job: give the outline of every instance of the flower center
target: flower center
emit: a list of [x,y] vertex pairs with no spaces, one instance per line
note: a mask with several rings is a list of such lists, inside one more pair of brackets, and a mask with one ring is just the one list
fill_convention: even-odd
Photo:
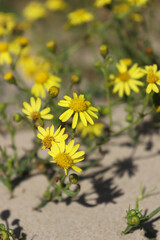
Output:
[[150,83],[154,83],[158,81],[158,77],[154,74],[152,73],[154,72],[150,71],[149,72],[147,76],[147,82]]
[[77,112],[82,112],[86,110],[87,108],[87,106],[84,99],[71,99],[69,107],[74,111]]
[[8,50],[8,44],[4,42],[0,42],[0,53],[5,52]]
[[84,15],[85,14],[85,10],[84,9],[80,9],[76,11],[76,12],[77,17],[80,17]]
[[40,84],[44,84],[46,81],[47,83],[47,81],[49,77],[49,75],[45,72],[41,72],[35,76],[35,82]]
[[45,147],[46,148],[50,149],[52,145],[52,141],[54,141],[54,137],[50,136],[46,136],[42,141],[42,143]]
[[31,118],[34,120],[40,119],[41,117],[40,113],[38,112],[34,112],[31,114]]
[[60,167],[66,169],[67,169],[71,167],[72,167],[73,163],[73,161],[69,155],[68,153],[59,153],[55,158],[55,160]]
[[128,73],[126,72],[122,73],[121,72],[118,76],[120,80],[124,82],[128,81],[130,77]]

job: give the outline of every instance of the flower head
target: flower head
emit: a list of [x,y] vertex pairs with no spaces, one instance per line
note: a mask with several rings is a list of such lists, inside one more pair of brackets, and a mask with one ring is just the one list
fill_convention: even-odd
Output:
[[38,19],[43,18],[46,16],[46,11],[43,5],[43,4],[40,3],[36,1],[34,1],[30,2],[25,8],[24,7],[23,14],[26,19],[30,21],[34,21]]
[[53,115],[48,113],[50,112],[50,108],[48,107],[40,111],[41,105],[41,99],[39,98],[38,97],[36,101],[35,98],[31,97],[30,100],[30,104],[26,103],[28,102],[23,102],[24,109],[23,107],[22,112],[26,114],[28,118],[33,120],[34,121],[38,120],[39,119],[52,119],[53,117]]
[[74,25],[74,26],[82,24],[88,22],[92,21],[94,17],[91,13],[86,10],[82,8],[83,9],[79,9],[68,14],[69,23],[72,25]]
[[67,6],[66,2],[63,0],[47,0],[45,4],[46,7],[50,10],[55,11],[59,11],[64,10]]
[[145,66],[145,69],[141,71],[143,72],[143,73],[147,75],[146,82],[147,80],[148,85],[146,91],[149,94],[152,90],[157,93],[159,92],[159,87],[158,89],[157,85],[160,85],[160,69],[158,72],[157,69],[157,65],[155,64],[152,66]]
[[14,28],[16,24],[16,19],[14,15],[9,13],[0,12],[0,36],[8,35],[12,33],[12,31]]
[[58,148],[57,144],[53,143],[51,149],[48,153],[53,157],[53,160],[50,162],[56,163],[62,168],[65,170],[65,174],[67,175],[67,170],[70,168],[78,172],[80,172],[83,170],[73,164],[81,161],[84,160],[84,156],[85,152],[83,151],[77,151],[80,145],[78,144],[74,146],[74,140],[71,140],[67,146],[64,141],[60,143]]
[[45,88],[48,92],[49,90],[52,86],[57,87],[59,88],[60,86],[59,82],[61,82],[61,79],[60,78],[45,71],[42,71],[35,75],[34,80],[35,84],[33,86],[31,90],[32,94],[36,96],[37,97],[42,96],[40,97],[45,98],[46,95],[45,90]]
[[9,44],[6,42],[0,42],[0,65],[2,65],[6,63],[6,64],[10,64],[12,63],[12,59],[9,51]]
[[64,134],[65,130],[65,128],[62,128],[61,130],[61,125],[54,133],[54,126],[53,124],[50,128],[48,127],[47,126],[46,130],[43,128],[39,126],[38,128],[39,132],[36,136],[42,140],[42,145],[43,143],[42,149],[46,149],[44,148],[50,149],[52,145],[53,142],[57,144],[57,145],[61,144],[61,142],[66,140],[68,136],[67,134]]
[[85,128],[81,122],[77,125],[77,129],[81,132],[81,137],[84,138],[87,136],[89,136],[91,138],[95,137],[93,136],[100,137],[102,135],[104,130],[105,126],[103,123],[97,122],[93,125],[90,125],[90,124],[86,127]]
[[96,7],[100,8],[106,5],[111,3],[113,1],[111,0],[96,0],[94,4]]
[[94,122],[91,117],[98,118],[98,116],[93,112],[98,112],[98,110],[94,107],[90,106],[91,104],[90,102],[85,100],[84,95],[77,96],[77,94],[75,93],[73,93],[73,100],[72,98],[68,96],[64,96],[64,99],[66,100],[59,100],[61,101],[57,104],[60,106],[64,107],[68,107],[69,109],[62,114],[61,114],[59,118],[62,122],[66,122],[74,113],[74,115],[72,123],[72,127],[73,129],[76,128],[78,120],[78,118],[79,116],[84,126],[87,126],[87,122],[89,122],[92,126],[94,123]]
[[132,89],[135,92],[139,92],[139,88],[136,86],[143,86],[144,84],[140,81],[138,79],[144,76],[144,73],[143,73],[141,68],[137,66],[139,65],[137,64],[135,64],[129,69],[128,70],[126,64],[122,61],[120,61],[117,65],[118,75],[115,76],[115,85],[113,89],[113,93],[119,92],[118,93],[120,97],[123,97],[124,93],[128,96],[130,95]]

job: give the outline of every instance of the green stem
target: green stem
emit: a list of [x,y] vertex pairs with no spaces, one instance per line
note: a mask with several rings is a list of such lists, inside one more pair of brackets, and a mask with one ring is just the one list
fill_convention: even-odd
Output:
[[109,113],[109,127],[111,131],[112,128],[112,110],[111,105],[110,92],[108,80],[108,70],[107,66],[105,66],[100,70],[102,70],[105,80],[106,90],[106,94],[108,107]]

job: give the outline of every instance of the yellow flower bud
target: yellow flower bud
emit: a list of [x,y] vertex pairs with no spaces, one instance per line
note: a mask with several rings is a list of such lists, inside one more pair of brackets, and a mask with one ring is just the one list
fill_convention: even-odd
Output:
[[56,45],[55,41],[50,41],[46,43],[46,46],[49,51],[53,53],[54,53],[56,49]]
[[57,97],[59,93],[59,88],[58,88],[54,86],[52,86],[49,90],[49,95],[53,98]]
[[76,84],[80,82],[80,76],[76,74],[75,74],[71,76],[71,82]]
[[4,80],[11,84],[15,84],[15,79],[12,72],[8,71],[10,72],[8,72],[3,76]]
[[108,52],[108,46],[106,44],[102,44],[100,47],[100,53],[103,58],[105,58],[107,56]]

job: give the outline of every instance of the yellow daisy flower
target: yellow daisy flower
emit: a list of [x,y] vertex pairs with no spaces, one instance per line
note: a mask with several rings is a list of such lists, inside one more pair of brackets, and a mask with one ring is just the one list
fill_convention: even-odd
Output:
[[128,3],[132,5],[133,6],[139,7],[143,7],[145,5],[147,5],[145,4],[149,1],[147,0],[128,0]]
[[45,90],[45,88],[48,92],[49,90],[52,86],[57,87],[59,88],[60,86],[59,82],[61,82],[61,79],[58,77],[49,73],[44,71],[45,72],[39,72],[34,78],[35,83],[32,88],[31,91],[31,93],[37,97],[42,96],[40,97],[45,98],[46,95]]
[[89,136],[91,138],[95,137],[93,136],[100,137],[102,135],[104,130],[105,126],[103,123],[97,122],[93,125],[89,125],[86,127],[83,126],[82,122],[81,122],[77,125],[77,129],[81,132],[81,137],[84,138],[87,136]]
[[20,60],[20,66],[21,66],[23,71],[25,75],[32,77],[34,77],[38,72],[45,71],[49,71],[50,67],[50,63],[49,62],[44,60],[43,58],[37,56],[33,56],[27,55],[23,57]]
[[119,4],[118,4],[113,7],[113,11],[117,18],[122,18],[126,16],[130,11],[131,9],[129,5],[125,3],[121,3]]
[[25,8],[24,7],[23,14],[26,19],[30,21],[34,21],[38,19],[43,18],[46,16],[46,10],[43,5],[43,4],[40,3],[36,1],[34,1],[30,2]]
[[68,14],[69,24],[70,24],[74,26],[82,24],[88,22],[92,21],[94,17],[93,14],[92,14],[86,10],[82,8],[83,9],[79,9]]
[[57,145],[61,144],[61,142],[66,140],[68,136],[67,134],[64,134],[65,130],[65,128],[62,128],[61,130],[61,126],[57,129],[55,133],[54,132],[54,126],[53,124],[49,130],[49,127],[46,128],[46,130],[43,128],[39,126],[38,129],[39,132],[41,132],[37,134],[37,137],[42,140],[42,145],[43,143],[42,149],[48,148],[49,150],[51,147],[53,142],[57,144]]
[[146,89],[146,92],[149,94],[152,90],[157,93],[159,93],[159,87],[158,89],[157,85],[160,85],[160,69],[158,72],[157,69],[157,65],[155,64],[152,66],[145,66],[145,69],[141,71],[143,72],[143,73],[147,75],[146,82],[147,80],[148,85]]
[[132,89],[135,92],[139,92],[139,88],[136,86],[143,86],[144,84],[140,81],[136,80],[144,76],[144,73],[143,73],[141,68],[137,66],[139,65],[138,64],[134,64],[130,69],[127,69],[127,66],[123,63],[125,62],[121,61],[116,65],[118,70],[118,74],[119,75],[115,76],[115,85],[113,89],[113,93],[119,92],[118,93],[120,97],[123,97],[124,93],[128,96],[130,95]]
[[73,164],[81,161],[84,160],[84,156],[85,152],[83,151],[77,151],[80,145],[78,144],[77,143],[74,147],[74,140],[71,140],[68,145],[67,144],[66,146],[64,141],[62,141],[58,148],[57,144],[53,143],[51,149],[48,153],[53,157],[53,160],[50,162],[56,163],[62,168],[64,168],[66,176],[67,174],[67,170],[70,168],[78,172],[80,172],[83,170]]
[[45,4],[45,5],[49,10],[56,11],[64,10],[67,6],[66,2],[63,0],[47,0]]
[[8,35],[12,33],[12,31],[14,28],[16,24],[16,19],[14,15],[13,14],[0,12],[0,36]]
[[31,97],[30,100],[30,104],[26,103],[28,102],[23,102],[24,109],[23,107],[22,112],[27,115],[28,118],[34,120],[34,121],[38,119],[52,119],[54,117],[53,114],[49,114],[50,110],[50,108],[48,107],[40,111],[41,105],[41,99],[39,98],[38,97],[36,101],[35,98]]
[[111,0],[96,0],[94,4],[96,7],[100,8],[106,5],[111,3],[113,1]]
[[98,112],[98,110],[94,107],[90,106],[91,104],[90,102],[85,100],[84,95],[82,95],[82,94],[78,97],[76,93],[73,93],[73,100],[72,98],[68,96],[64,96],[64,99],[66,100],[59,100],[61,101],[57,104],[60,106],[65,107],[69,107],[69,109],[62,114],[61,114],[59,118],[62,122],[66,122],[74,113],[74,115],[72,123],[72,128],[75,129],[77,125],[78,119],[79,116],[84,126],[87,126],[87,120],[92,126],[94,123],[94,122],[91,117],[98,118],[98,116],[93,112]]
[[12,59],[10,54],[9,51],[9,46],[7,42],[0,42],[0,65],[2,65],[6,63],[6,64],[10,64],[12,63]]

